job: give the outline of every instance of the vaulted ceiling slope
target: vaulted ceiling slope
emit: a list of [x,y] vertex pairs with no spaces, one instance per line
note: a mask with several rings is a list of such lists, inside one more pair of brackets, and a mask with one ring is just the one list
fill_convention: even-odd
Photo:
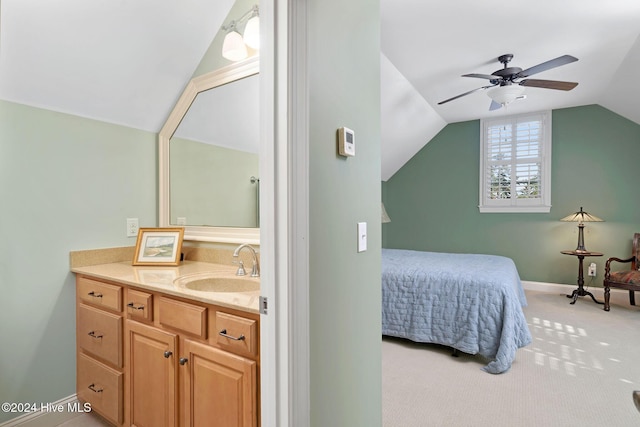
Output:
[[[640,84],[637,76],[640,69],[640,0],[539,0],[530,4],[497,0],[456,0],[440,1],[408,0],[381,0],[381,81],[382,179],[387,180],[408,160],[448,123],[476,119],[493,115],[560,108],[597,103],[640,124]],[[234,0],[134,0],[0,0],[0,99],[6,100],[155,132],[159,130],[219,29],[233,4]],[[501,68],[496,57],[508,53],[515,54],[511,65],[526,68],[565,54],[576,56],[579,61],[537,74],[536,78],[579,82],[571,92],[526,87],[527,98],[493,112],[489,111],[489,98],[481,91],[442,105],[437,102],[487,84],[486,80],[460,76],[467,73],[489,74]]]
[[[402,131],[410,125],[429,127],[415,119],[415,99],[421,98],[433,109],[423,118],[432,124],[451,123],[501,115],[593,104],[599,104],[635,122],[640,124],[640,82],[637,77],[640,71],[640,0],[541,0],[528,4],[498,0],[459,0],[428,2],[421,0],[381,0],[381,47],[383,58],[382,87],[382,147],[393,146],[396,157],[409,159],[433,137],[433,132],[416,135],[404,135]],[[460,76],[470,73],[491,74],[502,67],[497,58],[507,52],[515,56],[509,65],[525,69],[566,54],[573,55],[579,61],[536,74],[534,78],[578,82],[578,86],[569,92],[529,87],[525,89],[526,99],[513,102],[506,108],[489,112],[490,99],[483,90],[441,105],[437,102],[489,84],[488,80]],[[384,91],[385,86],[394,87],[402,76],[406,80],[405,85],[413,89],[413,102],[399,103],[391,98],[393,91]],[[385,181],[397,171],[397,164],[387,168],[383,163],[382,177]],[[395,68],[395,81],[384,71],[385,57]],[[412,124],[406,123],[406,118],[412,118]]]
[[190,0],[186,1],[146,0],[123,1],[119,0],[2,0],[0,14],[0,98],[6,100],[154,132],[158,131],[213,40],[233,4],[233,0]]

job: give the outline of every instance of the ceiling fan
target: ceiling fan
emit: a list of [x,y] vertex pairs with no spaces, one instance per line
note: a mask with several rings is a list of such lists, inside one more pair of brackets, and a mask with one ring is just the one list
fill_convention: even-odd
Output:
[[470,77],[487,79],[491,84],[461,94],[437,103],[440,105],[462,97],[478,91],[489,90],[488,95],[493,99],[489,109],[495,110],[517,99],[524,98],[524,87],[534,87],[567,91],[571,90],[576,87],[579,83],[551,80],[529,79],[519,80],[535,74],[557,67],[578,61],[578,59],[570,55],[564,55],[523,70],[521,67],[508,67],[509,62],[513,59],[513,54],[505,54],[498,57],[498,61],[503,64],[503,69],[498,70],[489,75],[476,73],[465,74],[461,77]]

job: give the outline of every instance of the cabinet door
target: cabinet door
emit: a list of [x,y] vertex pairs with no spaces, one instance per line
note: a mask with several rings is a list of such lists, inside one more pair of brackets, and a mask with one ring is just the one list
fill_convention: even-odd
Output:
[[140,427],[173,427],[177,425],[177,379],[177,336],[155,328],[127,320],[127,359],[129,371],[130,422],[131,426]]
[[186,375],[184,395],[184,426],[195,427],[257,427],[257,403],[256,362],[218,349],[189,340],[185,340],[182,356],[188,360],[180,366],[180,375]]

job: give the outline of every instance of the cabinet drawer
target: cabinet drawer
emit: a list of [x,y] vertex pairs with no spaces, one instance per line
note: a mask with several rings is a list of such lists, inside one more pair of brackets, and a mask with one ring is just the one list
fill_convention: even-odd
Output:
[[90,403],[92,410],[95,410],[113,423],[120,424],[123,422],[123,374],[104,365],[83,354],[79,354],[77,364],[77,396],[81,401]]
[[153,321],[153,295],[145,292],[129,289],[127,290],[126,305],[126,311],[129,317],[138,320]]
[[256,356],[257,350],[257,338],[258,340],[257,321],[221,312],[216,312],[216,332],[217,334],[216,341],[218,345],[227,350],[239,354]]
[[122,287],[108,284],[84,277],[80,276],[77,280],[77,289],[79,297],[82,301],[97,305],[117,311],[122,311]]
[[122,367],[122,317],[85,305],[80,305],[78,309],[77,334],[77,343],[83,349],[119,367]]
[[206,328],[207,308],[192,304],[160,296],[158,305],[159,311],[159,322],[161,325],[180,330],[202,338],[206,340]]

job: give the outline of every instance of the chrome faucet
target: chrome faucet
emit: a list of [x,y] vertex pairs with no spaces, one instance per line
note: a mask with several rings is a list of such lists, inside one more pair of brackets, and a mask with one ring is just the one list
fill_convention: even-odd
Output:
[[[257,255],[255,249],[251,245],[247,244],[242,244],[236,248],[233,254],[233,258],[238,258],[240,252],[243,248],[247,248],[251,251],[252,255],[252,261],[253,265],[252,266],[251,277],[260,277],[260,269],[258,260]],[[235,275],[241,276],[246,274],[243,263],[240,259],[240,261],[233,261],[240,264],[238,269]]]

